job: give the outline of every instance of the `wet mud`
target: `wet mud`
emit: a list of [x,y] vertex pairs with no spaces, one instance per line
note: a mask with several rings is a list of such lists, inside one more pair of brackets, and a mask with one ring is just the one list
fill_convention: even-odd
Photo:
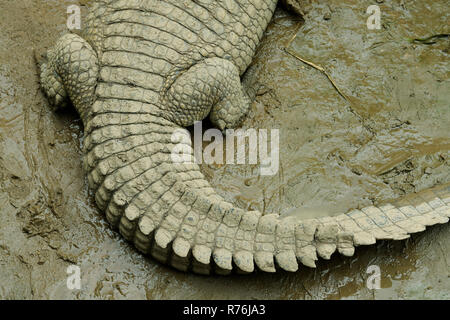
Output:
[[[380,1],[382,29],[368,31],[366,8],[375,1],[328,0],[303,2],[304,21],[280,9],[276,13],[251,67],[244,76],[245,84],[258,93],[243,128],[280,129],[280,166],[277,175],[260,177],[256,165],[202,165],[202,171],[220,194],[240,207],[258,209],[264,213],[299,214],[306,216],[335,215],[351,209],[398,199],[405,195],[450,182],[450,128],[449,38],[440,38],[433,44],[412,43],[407,40],[448,33],[448,3],[442,0],[409,2],[398,0]],[[67,6],[76,2],[83,5],[89,1],[19,0],[0,1],[0,299],[303,299],[450,299],[450,228],[449,224],[432,227],[403,241],[380,242],[373,246],[357,248],[355,256],[349,259],[334,254],[330,261],[320,260],[317,269],[301,268],[297,273],[257,274],[248,276],[208,277],[180,273],[144,257],[110,228],[94,203],[81,166],[82,124],[75,112],[52,113],[40,90],[33,52],[42,52],[66,31]],[[69,290],[66,284],[69,265],[78,265],[81,271],[81,290]],[[381,290],[367,289],[367,267],[378,265],[381,271]],[[343,95],[338,92],[323,73],[287,53],[285,48],[293,34],[297,35],[288,48],[296,55],[325,69]]]

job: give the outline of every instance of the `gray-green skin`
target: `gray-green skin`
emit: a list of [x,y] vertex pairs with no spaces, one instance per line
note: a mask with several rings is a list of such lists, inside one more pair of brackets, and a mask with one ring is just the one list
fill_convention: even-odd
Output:
[[327,260],[336,250],[346,256],[352,256],[356,246],[373,244],[378,239],[404,239],[430,225],[448,222],[450,214],[450,194],[448,186],[428,196],[427,200],[416,198],[398,208],[392,205],[373,206],[332,217],[304,220],[298,217],[281,217],[277,214],[262,215],[257,211],[245,211],[227,202],[216,193],[201,173],[197,164],[174,164],[170,154],[177,142],[171,139],[173,133],[208,116],[219,129],[237,127],[249,109],[250,101],[241,84],[240,77],[249,65],[277,4],[276,0],[119,0],[96,1],[90,10],[82,36],[66,33],[47,54],[47,61],[41,65],[41,84],[52,105],[61,108],[69,97],[81,116],[85,127],[84,164],[98,207],[106,213],[107,220],[128,240],[134,243],[138,250],[180,270],[204,274],[229,274],[233,269],[245,273],[253,272],[256,266],[267,273],[281,269],[294,272],[298,269],[298,262],[313,268],[319,256]]

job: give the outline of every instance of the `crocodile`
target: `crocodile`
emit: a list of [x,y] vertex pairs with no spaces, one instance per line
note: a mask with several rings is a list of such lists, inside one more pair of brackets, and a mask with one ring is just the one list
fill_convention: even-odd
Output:
[[66,33],[49,49],[40,65],[41,85],[51,107],[56,110],[67,107],[70,101],[80,115],[84,126],[83,165],[98,208],[104,212],[110,225],[144,254],[182,271],[200,274],[219,274],[286,271],[296,272],[300,265],[314,268],[319,257],[328,260],[335,251],[345,256],[353,256],[357,246],[374,244],[378,240],[401,240],[432,225],[448,223],[450,215],[450,185],[446,184],[391,204],[361,208],[333,216],[307,219],[299,217],[244,210],[224,200],[204,177],[197,163],[174,163],[170,155],[181,142],[173,139],[174,134],[193,124],[208,117],[218,129],[237,128],[247,114],[252,100],[251,89],[242,87],[241,78],[249,66],[277,6],[277,0],[101,0],[91,4],[82,33]]

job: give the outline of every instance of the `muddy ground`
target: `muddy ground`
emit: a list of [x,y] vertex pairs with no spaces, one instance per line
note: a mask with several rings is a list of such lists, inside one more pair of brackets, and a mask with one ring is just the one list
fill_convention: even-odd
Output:
[[[450,138],[448,129],[450,124],[449,39],[442,38],[431,44],[410,43],[408,39],[448,33],[448,2],[444,0],[409,1],[394,0],[378,1],[318,1],[304,7],[304,23],[294,16],[278,10],[252,66],[246,75],[246,83],[257,89],[257,97],[244,127],[280,129],[280,170],[275,177],[257,177],[257,166],[203,166],[202,170],[221,195],[243,208],[257,208],[265,213],[336,214],[351,209],[398,198],[407,194],[450,182]],[[33,59],[33,49],[42,52],[64,33],[67,6],[78,1],[34,0],[1,0],[0,8],[0,299],[39,299],[220,299],[342,299],[423,298],[450,299],[450,225],[435,226],[405,241],[381,242],[374,246],[358,248],[354,257],[346,259],[335,254],[330,261],[321,260],[315,270],[304,267],[297,273],[257,274],[249,276],[207,277],[179,273],[145,258],[110,229],[89,194],[81,163],[82,124],[75,112],[53,113],[39,90],[37,72]],[[382,30],[367,30],[367,6],[377,3],[382,11]],[[81,266],[82,290],[67,290],[67,267],[73,264]],[[339,94],[324,74],[285,52],[283,48],[295,32],[290,52],[325,68],[343,95]],[[381,290],[370,290],[366,287],[367,267],[377,264],[381,270]]]

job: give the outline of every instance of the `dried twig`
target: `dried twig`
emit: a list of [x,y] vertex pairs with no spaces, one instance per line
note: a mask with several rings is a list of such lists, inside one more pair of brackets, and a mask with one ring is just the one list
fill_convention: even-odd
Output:
[[349,100],[346,95],[342,92],[325,69],[321,66],[314,64],[314,63],[303,58],[294,52],[290,50],[290,46],[297,36],[299,30],[302,24],[299,23],[293,35],[288,42],[285,48],[284,49],[285,52],[304,63],[318,70],[324,74],[328,79],[333,86],[342,97],[347,101],[349,101]]
[[424,38],[420,38],[410,39],[409,42],[414,43],[426,44],[428,45],[433,44],[437,42],[437,39],[450,37],[450,34],[437,34]]

